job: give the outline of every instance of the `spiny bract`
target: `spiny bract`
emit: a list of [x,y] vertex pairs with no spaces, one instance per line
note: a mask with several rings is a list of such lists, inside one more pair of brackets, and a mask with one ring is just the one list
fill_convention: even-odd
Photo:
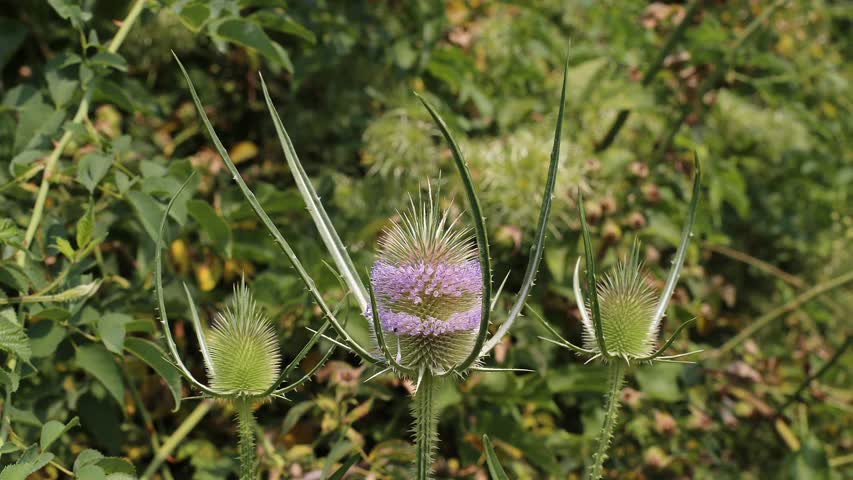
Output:
[[[410,210],[401,215],[401,221],[388,229],[379,244],[378,260],[372,268],[371,277],[376,296],[381,328],[386,335],[389,349],[397,354],[397,362],[420,371],[425,369],[434,374],[444,373],[467,357],[473,347],[481,317],[482,293],[482,274],[469,230],[458,228],[449,218],[449,212],[439,213],[431,196],[428,202],[421,202],[417,208],[412,200]],[[369,308],[366,314],[369,318],[373,315]]]
[[[647,357],[651,354],[655,345],[659,323],[653,321],[656,304],[656,296],[648,284],[638,257],[640,252],[636,243],[627,259],[618,262],[614,270],[605,275],[598,283],[597,288],[602,331],[605,345],[609,355],[627,360]],[[594,327],[591,321],[584,321],[583,328],[584,345],[588,349],[600,353],[596,340]],[[591,311],[586,318],[592,318]]]
[[235,287],[232,303],[224,312],[217,315],[213,325],[207,336],[210,350],[210,362],[207,366],[211,385],[216,390],[226,392],[238,396],[250,396],[257,395],[267,390],[275,381],[279,373],[280,365],[280,355],[275,331],[270,321],[257,305],[245,283],[241,283],[239,287]]

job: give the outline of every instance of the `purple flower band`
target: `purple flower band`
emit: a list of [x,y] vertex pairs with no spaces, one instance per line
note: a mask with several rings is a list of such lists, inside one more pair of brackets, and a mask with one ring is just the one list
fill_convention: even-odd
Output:
[[382,303],[391,302],[410,302],[415,305],[422,303],[426,297],[461,297],[465,295],[482,295],[482,276],[480,266],[477,261],[469,261],[461,264],[437,265],[421,262],[396,266],[380,261],[374,265],[372,272],[372,279],[377,296]]
[[[478,305],[467,311],[454,314],[447,319],[437,319],[433,317],[422,318],[406,313],[392,311],[379,307],[381,328],[385,331],[400,335],[435,336],[453,332],[477,330],[481,320],[482,307]],[[372,312],[369,306],[366,313],[367,317],[372,320]]]

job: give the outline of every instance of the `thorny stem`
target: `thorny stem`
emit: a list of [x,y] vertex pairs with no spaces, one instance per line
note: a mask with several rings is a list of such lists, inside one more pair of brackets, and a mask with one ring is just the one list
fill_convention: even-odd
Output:
[[[20,266],[26,265],[26,252],[36,234],[43,212],[50,186],[50,181],[62,153],[72,138],[71,130],[67,129],[60,139],[47,159],[43,175],[32,214],[22,243],[24,248],[17,253],[17,261]],[[147,0],[136,0],[121,25],[118,31],[108,46],[107,51],[114,54],[124,41],[130,29],[136,21],[144,8]],[[90,103],[92,91],[91,87],[84,95],[72,120],[71,124],[80,124],[86,117]]]
[[238,423],[239,445],[240,480],[255,480],[257,477],[257,459],[254,432],[255,419],[252,410],[252,404],[250,399],[243,398],[236,400]]
[[593,462],[588,471],[587,480],[598,480],[602,478],[604,461],[607,457],[607,451],[611,440],[614,427],[617,421],[618,412],[620,405],[621,388],[623,383],[626,365],[621,361],[617,359],[610,362],[608,380],[608,391],[606,400],[604,421],[599,434],[597,450],[593,457]]
[[437,385],[437,379],[427,372],[422,378],[414,395],[412,412],[415,419],[414,429],[416,448],[415,472],[417,480],[427,480],[432,478],[431,471],[433,453],[437,439],[437,424],[438,418],[435,409],[435,401],[434,396]]

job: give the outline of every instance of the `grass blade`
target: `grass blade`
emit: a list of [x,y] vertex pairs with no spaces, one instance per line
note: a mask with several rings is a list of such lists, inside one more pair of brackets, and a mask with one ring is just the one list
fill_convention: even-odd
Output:
[[465,189],[470,211],[475,227],[475,231],[483,280],[482,305],[481,320],[476,340],[471,352],[468,357],[450,371],[462,372],[469,368],[479,357],[488,332],[492,290],[491,275],[491,269],[488,240],[485,224],[480,205],[467,164],[457,143],[451,133],[444,120],[431,104],[419,95],[415,94],[424,105],[438,126],[447,142],[450,144],[455,164],[460,175]]
[[507,318],[485,345],[480,354],[481,356],[487,354],[501,341],[523,309],[536,277],[543,253],[548,221],[551,209],[559,161],[564,112],[566,100],[566,96],[568,72],[568,57],[567,57],[563,75],[563,79],[559,110],[555,128],[554,138],[545,190],[543,194],[535,241],[531,251],[529,262],[515,303],[511,309]]
[[322,311],[337,332],[358,356],[370,363],[377,363],[370,353],[355,341],[340,323],[329,308],[316,286],[313,280],[300,262],[292,248],[260,205],[252,191],[248,187],[218,137],[207,115],[190,78],[184,67],[177,56],[173,53],[187,83],[196,108],[217,150],[244,196],[263,225],[274,238],[275,242],[284,253]]
[[351,467],[357,463],[359,459],[359,455],[353,455],[346,460],[339,469],[334,472],[327,480],[341,480]]
[[365,292],[365,287],[357,271],[351,258],[326,212],[318,196],[297,155],[291,140],[272,102],[262,75],[260,75],[261,84],[266,103],[273,120],[285,157],[297,187],[307,206],[310,214],[322,239],[349,288],[356,297],[362,312],[366,311],[368,304]]

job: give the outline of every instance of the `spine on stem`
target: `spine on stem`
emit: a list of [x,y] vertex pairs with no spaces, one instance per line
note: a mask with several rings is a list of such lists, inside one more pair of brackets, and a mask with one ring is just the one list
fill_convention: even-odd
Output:
[[427,480],[432,478],[432,462],[435,445],[437,441],[437,427],[438,417],[435,408],[435,393],[438,381],[434,377],[427,373],[422,378],[414,396],[412,412],[415,420],[414,429],[416,451],[415,470],[417,480]]
[[240,476],[240,480],[256,480],[257,472],[257,466],[254,425],[254,419],[252,408],[251,400],[247,399],[238,399],[236,403],[238,422],[239,448]]
[[626,365],[620,359],[613,359],[610,364],[608,375],[608,390],[605,407],[605,415],[602,427],[599,434],[597,449],[593,457],[593,462],[588,471],[587,480],[600,480],[603,475],[603,466],[604,462],[607,457],[607,451],[611,441],[614,427],[617,421],[618,412],[620,405],[620,400]]

